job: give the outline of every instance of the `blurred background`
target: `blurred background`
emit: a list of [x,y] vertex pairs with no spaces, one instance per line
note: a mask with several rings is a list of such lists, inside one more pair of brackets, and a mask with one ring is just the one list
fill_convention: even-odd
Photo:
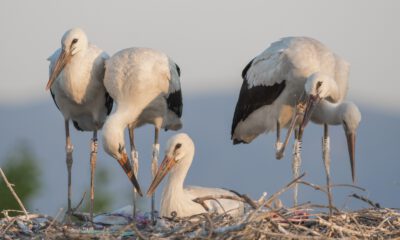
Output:
[[[67,204],[67,174],[65,160],[65,142],[63,117],[54,104],[49,93],[44,90],[48,77],[48,57],[59,47],[61,38],[65,31],[73,27],[83,27],[90,41],[111,54],[121,49],[136,46],[150,47],[166,52],[180,65],[184,105],[183,114],[184,128],[180,131],[189,133],[196,145],[196,155],[185,184],[231,188],[257,199],[265,192],[271,195],[291,180],[291,144],[287,150],[285,158],[280,161],[275,160],[274,144],[275,134],[261,135],[252,144],[232,146],[230,139],[231,120],[242,81],[240,74],[245,65],[272,42],[286,36],[309,36],[319,40],[351,63],[349,99],[359,106],[363,116],[357,137],[356,162],[357,185],[366,188],[366,193],[349,188],[334,188],[335,206],[347,209],[366,207],[365,203],[348,196],[354,192],[365,196],[385,207],[400,207],[400,161],[397,150],[400,146],[400,102],[398,69],[400,52],[399,1],[319,1],[315,0],[291,1],[186,1],[182,0],[164,1],[128,1],[108,2],[71,0],[59,2],[49,0],[40,2],[15,0],[0,2],[0,165],[30,210],[54,215]],[[95,201],[97,211],[111,210],[131,203],[131,185],[117,162],[105,153],[100,146],[97,164]],[[77,204],[84,193],[89,191],[89,147],[91,134],[78,132],[74,129],[71,134],[74,147],[73,183],[73,205]],[[321,154],[322,127],[310,124],[304,135],[302,171],[308,173],[304,180],[324,186],[325,178]],[[334,183],[352,183],[345,136],[342,127],[331,127],[331,140],[332,178]],[[147,189],[151,180],[150,168],[153,128],[148,126],[137,130],[136,142],[140,161],[139,180],[143,189]],[[304,186],[300,186],[299,202],[327,203],[326,195]],[[0,209],[17,208],[4,184],[0,180]],[[292,205],[292,191],[282,195],[283,204]],[[162,132],[160,142],[164,150],[166,140],[175,132]],[[143,210],[150,208],[150,199],[142,199]],[[157,193],[158,202],[161,194],[162,184]]]

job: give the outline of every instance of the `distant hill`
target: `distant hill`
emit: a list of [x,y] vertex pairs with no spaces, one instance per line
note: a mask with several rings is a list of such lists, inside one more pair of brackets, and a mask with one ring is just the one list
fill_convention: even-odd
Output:
[[[196,143],[196,156],[186,181],[187,185],[198,185],[230,188],[257,198],[264,192],[271,194],[278,190],[291,179],[291,143],[287,149],[285,158],[279,161],[274,158],[275,134],[261,135],[252,144],[232,146],[230,139],[230,125],[237,95],[222,94],[206,95],[188,98],[184,95],[184,106],[183,115],[184,127],[181,131],[188,132]],[[0,106],[0,164],[9,150],[20,140],[28,141],[41,161],[43,189],[34,203],[34,209],[53,215],[62,207],[66,205],[67,176],[64,147],[65,141],[63,119],[49,96],[48,102],[30,103],[23,106]],[[400,207],[400,161],[399,156],[400,116],[390,115],[360,105],[363,117],[357,140],[356,156],[357,160],[356,167],[357,184],[367,189],[364,195],[386,207]],[[305,180],[321,185],[325,184],[325,180],[321,154],[321,145],[322,127],[311,125],[306,130],[304,138],[302,171],[308,172]],[[74,146],[73,187],[73,202],[78,202],[83,192],[89,190],[89,147],[90,133],[82,133],[72,130],[72,139]],[[98,166],[107,168],[110,172],[110,182],[108,189],[114,197],[114,208],[131,203],[131,185],[116,161],[103,152],[100,133]],[[346,143],[342,127],[331,127],[332,178],[334,183],[352,183]],[[147,190],[151,180],[150,173],[151,148],[153,132],[152,127],[144,127],[136,131],[136,142],[139,152],[140,169],[139,176],[141,187]],[[346,197],[355,189],[343,188],[334,188],[335,206],[342,207],[356,208],[366,206],[360,201]],[[326,204],[326,197],[322,194],[302,185],[299,197],[300,202],[310,201]],[[166,141],[174,132],[161,132],[161,162]],[[292,196],[290,191],[282,196],[283,204],[292,205]],[[161,189],[156,195],[159,201]]]

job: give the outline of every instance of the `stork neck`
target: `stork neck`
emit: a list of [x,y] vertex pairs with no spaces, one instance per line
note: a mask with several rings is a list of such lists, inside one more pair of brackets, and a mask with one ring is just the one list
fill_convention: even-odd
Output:
[[331,125],[337,125],[342,124],[342,118],[340,112],[340,107],[342,103],[338,104],[332,103],[326,100],[321,100],[321,101],[315,109],[312,115],[311,120],[316,123],[320,124],[324,124],[325,123]]
[[130,104],[118,103],[116,110],[115,115],[118,115],[119,121],[123,122],[125,124],[125,128],[128,124],[130,124],[137,120],[137,119],[141,112],[139,112],[137,107],[133,106]]
[[170,216],[171,212],[175,211],[180,215],[186,216],[187,214],[191,212],[198,207],[197,204],[192,201],[193,197],[185,191],[183,186],[186,175],[188,171],[188,166],[175,166],[180,168],[172,169],[168,177],[168,179],[164,188],[162,197],[161,202],[161,212],[160,212],[162,216]]
[[119,114],[113,113],[113,114],[109,116],[105,123],[103,127],[103,144],[105,151],[109,154],[113,156],[115,148],[114,150],[113,148],[114,144],[123,144],[124,142],[124,136],[123,132],[126,126],[125,122],[123,120]]
[[166,188],[169,188],[174,191],[183,191],[184,181],[186,177],[188,170],[188,168],[186,168],[183,166],[176,166],[179,168],[172,169],[169,175],[167,183]]

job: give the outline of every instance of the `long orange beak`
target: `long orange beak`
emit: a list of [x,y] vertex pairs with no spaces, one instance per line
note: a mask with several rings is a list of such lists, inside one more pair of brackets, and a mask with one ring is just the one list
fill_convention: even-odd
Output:
[[355,149],[356,137],[355,133],[346,133],[346,136],[348,148],[350,160],[351,170],[352,176],[352,180],[354,184],[355,181]]
[[167,155],[162,162],[158,170],[156,175],[153,180],[147,192],[147,196],[150,197],[155,191],[157,187],[170,170],[176,163],[175,159],[172,157]]
[[135,176],[134,172],[130,163],[128,157],[126,153],[122,153],[122,155],[121,159],[118,159],[118,161],[121,166],[132,183],[140,196],[143,196],[141,189],[137,180]]
[[56,62],[53,70],[50,75],[50,77],[47,84],[45,89],[48,90],[50,89],[54,81],[58,76],[65,66],[69,61],[70,60],[72,55],[65,52],[65,50],[62,50],[60,55]]
[[321,100],[321,98],[317,95],[310,95],[308,98],[306,105],[306,108],[304,113],[303,120],[300,126],[300,130],[299,132],[300,136],[301,136],[304,130],[304,129],[308,123],[315,108],[319,103]]

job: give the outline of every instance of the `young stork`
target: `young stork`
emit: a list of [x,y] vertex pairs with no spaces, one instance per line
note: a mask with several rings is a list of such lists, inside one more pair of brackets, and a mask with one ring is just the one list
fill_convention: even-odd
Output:
[[90,213],[91,219],[93,215],[94,191],[94,173],[96,164],[97,144],[97,131],[101,129],[107,116],[111,111],[114,102],[107,92],[103,84],[104,71],[104,63],[108,56],[105,52],[94,45],[89,43],[86,35],[82,29],[78,28],[73,28],[64,34],[61,41],[61,48],[58,49],[47,59],[51,62],[49,67],[50,75],[46,88],[46,90],[50,89],[51,95],[57,107],[63,115],[65,122],[66,144],[66,161],[68,173],[68,214],[71,214],[71,170],[73,162],[72,154],[73,150],[69,129],[69,121],[72,120],[73,124],[78,131],[93,131],[93,137],[91,143],[90,163],[91,169]]
[[[155,177],[152,182],[148,190],[147,195],[153,194],[159,184],[169,171],[170,173],[166,184],[163,191],[160,210],[161,216],[166,217],[171,217],[175,211],[177,216],[184,217],[206,212],[203,206],[197,203],[193,202],[193,200],[200,197],[221,195],[230,196],[236,196],[236,194],[228,190],[217,188],[207,188],[195,186],[190,186],[184,187],[184,181],[193,159],[195,151],[195,147],[191,138],[186,133],[181,133],[172,137],[168,140],[165,152],[165,157],[160,166]],[[219,213],[224,213],[224,211],[233,216],[243,215],[244,209],[244,204],[239,201],[224,199],[218,199],[218,202],[210,200],[204,202],[210,210]]]
[[[158,137],[160,129],[170,130],[177,130],[181,128],[182,124],[180,118],[182,115],[182,96],[180,84],[180,70],[177,64],[172,61],[168,56],[161,52],[146,48],[129,48],[118,52],[106,62],[106,69],[104,83],[107,90],[116,102],[117,106],[116,110],[107,120],[104,126],[103,137],[104,150],[119,161],[128,159],[125,150],[124,133],[124,129],[128,127],[129,131],[133,172],[137,175],[138,165],[138,155],[134,143],[134,129],[148,123],[155,125],[155,131],[153,149],[152,170],[153,178],[157,170],[157,164],[159,152],[159,142]],[[152,216],[153,222],[155,221],[154,210],[155,199],[153,194],[152,201]],[[136,201],[134,196],[134,207]]]
[[355,150],[356,134],[361,118],[361,114],[357,106],[351,102],[342,102],[337,104],[331,103],[325,100],[322,100],[314,109],[311,116],[311,121],[317,124],[322,124],[324,127],[324,131],[322,141],[323,150],[322,151],[322,155],[325,167],[328,196],[330,211],[332,215],[332,197],[331,192],[330,169],[330,141],[328,129],[328,125],[342,125],[345,133],[348,147],[351,170],[353,183],[355,180]]
[[[234,114],[232,123],[231,136],[234,144],[243,143],[249,143],[261,133],[277,130],[277,158],[281,158],[284,147],[280,142],[280,127],[289,127],[292,118],[299,121],[293,121],[294,125],[299,126],[298,135],[302,134],[306,121],[301,124],[302,118],[296,113],[296,105],[303,100],[303,96],[309,96],[309,103],[305,113],[307,120],[317,102],[310,99],[322,99],[334,103],[341,102],[347,94],[348,82],[349,64],[317,40],[306,37],[287,37],[273,43],[262,53],[254,58],[244,69],[242,73],[243,82]],[[301,160],[300,156],[301,138],[295,139],[292,170],[296,178],[298,174]],[[297,203],[297,184],[294,190],[295,206]]]

